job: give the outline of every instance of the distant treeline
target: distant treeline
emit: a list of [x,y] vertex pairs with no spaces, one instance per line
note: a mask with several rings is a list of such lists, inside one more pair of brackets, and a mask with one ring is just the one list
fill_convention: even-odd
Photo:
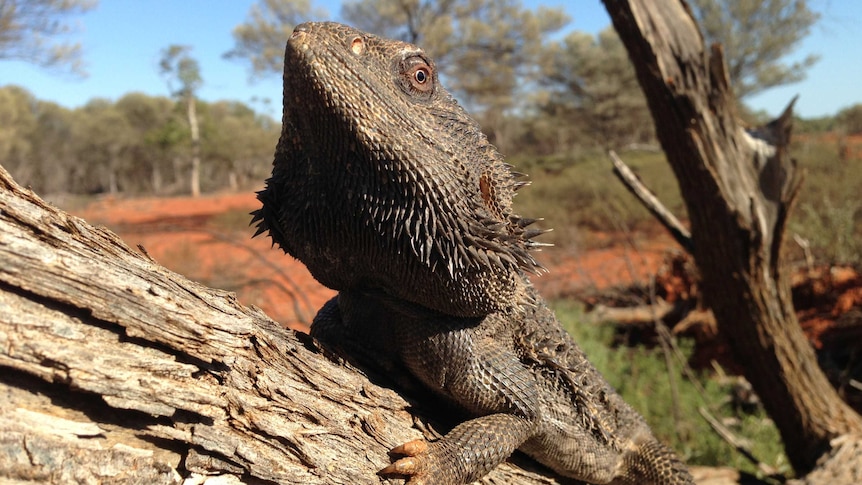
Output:
[[[21,183],[43,194],[72,193],[119,193],[168,195],[188,192],[191,143],[184,107],[171,98],[130,92],[117,100],[93,99],[81,108],[68,109],[52,102],[39,100],[21,86],[0,86],[0,163]],[[198,115],[200,120],[202,165],[201,183],[204,191],[261,183],[269,173],[274,149],[280,130],[280,123],[238,101],[219,101],[214,103],[199,102]]]
[[[20,182],[43,194],[71,193],[76,194],[115,193],[169,195],[187,193],[191,159],[191,141],[185,109],[182,103],[168,97],[129,93],[117,100],[95,99],[80,108],[68,109],[52,102],[39,100],[21,86],[0,86],[0,163]],[[531,160],[556,160],[560,163],[582,159],[585,152],[599,153],[608,148],[623,149],[628,146],[658,146],[653,134],[652,123],[637,85],[613,89],[626,96],[607,96],[606,101],[583,105],[562,103],[559,97],[553,102],[536,103],[533,108],[504,116],[480,115],[479,120],[504,153],[535,169],[539,163]],[[203,192],[225,189],[247,188],[261,183],[269,174],[274,150],[280,130],[280,122],[238,101],[201,102],[198,108],[201,131],[201,183]],[[796,132],[832,131],[847,135],[862,133],[862,105],[854,105],[833,116],[797,121]],[[748,114],[751,119],[764,117]]]

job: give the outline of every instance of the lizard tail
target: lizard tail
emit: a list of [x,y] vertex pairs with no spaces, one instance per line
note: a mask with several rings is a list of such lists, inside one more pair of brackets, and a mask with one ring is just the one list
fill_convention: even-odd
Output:
[[627,453],[623,458],[621,475],[617,480],[622,484],[687,485],[694,485],[694,481],[686,466],[679,459],[672,450],[654,439],[637,444],[637,448]]

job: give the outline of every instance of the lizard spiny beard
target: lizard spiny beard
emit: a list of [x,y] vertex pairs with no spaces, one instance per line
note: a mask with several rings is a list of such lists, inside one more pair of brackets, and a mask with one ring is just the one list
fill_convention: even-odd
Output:
[[309,43],[295,34],[288,44],[285,58],[283,131],[274,158],[273,174],[258,196],[264,206],[253,214],[259,233],[266,232],[288,253],[303,261],[321,283],[336,290],[377,290],[455,316],[480,316],[518,306],[518,273],[544,270],[529,252],[539,245],[530,239],[545,231],[528,229],[534,220],[522,218],[512,212],[511,203],[516,190],[523,185],[474,122],[439,83],[434,65],[421,49],[409,44],[386,42],[372,35],[344,26],[307,34],[322,36]]

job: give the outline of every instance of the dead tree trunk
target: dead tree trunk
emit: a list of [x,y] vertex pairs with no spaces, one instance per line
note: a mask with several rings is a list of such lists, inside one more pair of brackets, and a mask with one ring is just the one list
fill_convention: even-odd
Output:
[[[215,477],[222,483],[389,483],[374,474],[389,462],[387,450],[407,440],[422,437],[413,425],[411,404],[392,390],[376,385],[356,369],[325,358],[308,338],[281,327],[256,309],[241,306],[232,293],[206,288],[164,268],[124,244],[117,236],[50,206],[20,186],[0,166],[0,482],[23,480],[42,483],[176,483],[191,477],[196,484]],[[486,483],[550,484],[556,481],[504,464],[485,479]]]
[[[787,274],[781,268],[781,250],[786,221],[802,180],[787,151],[790,134],[790,110],[765,131],[766,143],[748,134],[734,116],[735,101],[728,80],[720,46],[707,50],[691,12],[683,0],[604,0],[614,25],[628,51],[649,104],[660,141],[680,185],[692,226],[693,253],[702,277],[704,295],[737,359],[780,431],[788,457],[798,474],[808,473],[823,454],[832,448],[831,441],[841,435],[862,435],[862,418],[841,400],[817,365],[815,354],[801,331],[792,305]],[[846,465],[860,475],[858,462]]]

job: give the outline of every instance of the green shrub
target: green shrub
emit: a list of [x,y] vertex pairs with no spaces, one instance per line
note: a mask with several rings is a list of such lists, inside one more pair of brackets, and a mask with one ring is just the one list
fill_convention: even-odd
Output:
[[[737,417],[729,404],[730,386],[721,384],[710,373],[698,373],[698,379],[705,390],[705,396],[701,396],[694,384],[682,375],[679,365],[674,365],[673,374],[677,384],[679,421],[675,420],[672,410],[673,399],[664,357],[660,348],[610,348],[614,330],[611,326],[586,323],[581,308],[573,302],[561,302],[554,303],[558,318],[587,354],[590,360],[628,403],[644,416],[658,438],[671,446],[691,465],[728,466],[756,475],[758,471],[753,465],[716,434],[698,411],[698,407],[707,407],[719,421],[725,420],[737,423],[730,428],[738,437],[749,440],[755,457],[787,474],[791,473],[778,432],[772,421],[760,410],[753,414],[744,414]],[[682,351],[688,359],[693,350],[692,346],[681,340]]]
[[799,141],[792,146],[791,153],[805,171],[805,178],[796,209],[791,215],[787,240],[793,255],[799,260],[801,256],[792,237],[795,233],[810,243],[812,252],[816,259],[834,263],[862,263],[862,186],[862,160],[840,160],[838,144],[812,138]]
[[[650,231],[658,227],[653,217],[625,188],[612,172],[612,165],[606,153],[599,151],[585,151],[574,156],[513,157],[509,160],[517,170],[528,174],[533,186],[522,191],[515,200],[516,211],[527,217],[544,217],[543,226],[555,231],[540,239],[564,248],[575,246],[586,247],[593,245],[586,235],[593,231],[607,232]],[[787,238],[793,259],[802,259],[792,237],[795,233],[811,242],[813,254],[819,259],[847,263],[862,263],[862,160],[840,160],[838,140],[823,136],[805,135],[797,138],[789,151],[806,175],[796,210],[792,211]],[[686,217],[685,207],[675,177],[662,152],[628,151],[619,155],[671,211],[683,221]]]
[[[656,227],[653,218],[613,174],[609,157],[604,152],[591,152],[571,159],[559,156],[534,158],[516,158],[510,160],[518,171],[528,173],[532,185],[519,193],[515,200],[516,212],[528,217],[544,217],[543,227],[555,228],[553,232],[543,237],[542,241],[566,247],[581,241],[572,241],[572,229],[599,231],[623,231]],[[620,155],[623,159],[678,217],[685,217],[684,207],[676,181],[662,153],[630,151]]]

